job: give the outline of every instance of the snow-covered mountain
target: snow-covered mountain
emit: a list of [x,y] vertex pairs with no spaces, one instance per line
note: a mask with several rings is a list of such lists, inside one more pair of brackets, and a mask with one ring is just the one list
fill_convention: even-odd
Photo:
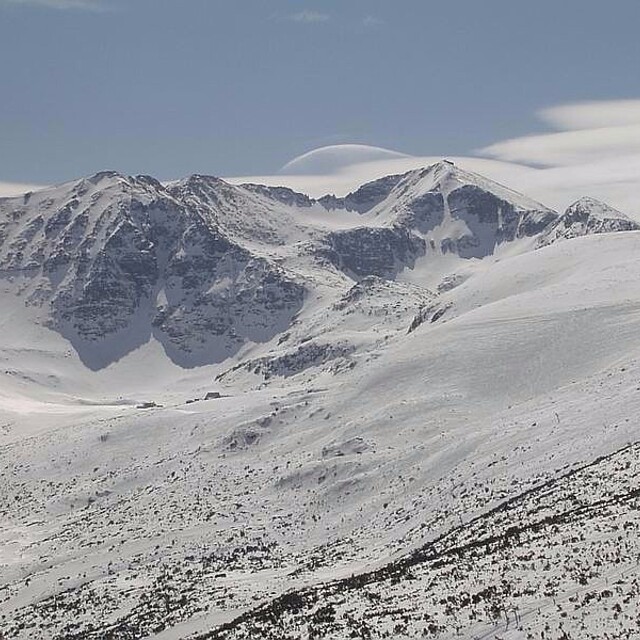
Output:
[[591,234],[621,231],[632,231],[640,229],[640,224],[614,208],[596,199],[589,197],[583,197],[575,202],[558,218],[557,222],[548,229],[540,236],[539,245],[543,246],[561,239],[567,239]]
[[7,638],[54,640],[121,638],[470,638],[537,639],[631,637],[637,630],[639,536],[637,471],[640,356],[640,237],[638,223],[601,203],[585,197],[561,215],[519,193],[446,162],[371,182],[345,197],[312,198],[287,189],[253,184],[235,186],[205,175],[165,184],[152,178],[108,172],[16,198],[0,199],[0,628]]
[[[3,219],[0,270],[20,280],[25,301],[48,308],[47,324],[67,338],[90,368],[103,367],[148,341],[151,335],[163,345],[169,357],[183,366],[223,361],[249,342],[264,343],[284,332],[303,305],[304,297],[324,278],[321,263],[353,280],[370,276],[393,278],[431,253],[453,253],[465,258],[493,255],[497,246],[535,235],[557,217],[553,212],[504,188],[445,163],[375,182],[342,200],[325,198],[317,202],[288,190],[248,185],[238,188],[213,177],[196,176],[165,186],[147,176],[127,177],[109,171],[72,183],[0,202]],[[363,215],[340,216],[342,210]]]
[[274,262],[237,242],[245,237],[266,242],[284,242],[283,234],[274,239],[274,224],[265,205],[244,192],[216,180],[195,177],[167,188],[149,177],[128,177],[106,172],[78,182],[0,203],[3,215],[0,266],[4,273],[19,281],[26,302],[49,308],[47,324],[69,339],[89,367],[102,367],[147,341],[152,333],[165,347],[169,355],[184,364],[220,360],[234,353],[246,340],[265,341],[286,327],[303,303],[304,288]]

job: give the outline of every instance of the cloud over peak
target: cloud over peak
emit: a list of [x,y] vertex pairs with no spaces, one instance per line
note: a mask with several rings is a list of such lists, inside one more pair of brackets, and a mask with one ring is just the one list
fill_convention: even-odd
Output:
[[[520,191],[560,211],[581,196],[590,195],[606,202],[640,220],[640,100],[616,100],[561,105],[541,110],[535,115],[558,130],[500,141],[477,151],[474,157],[450,157],[465,169],[477,172]],[[283,185],[317,196],[332,193],[344,195],[366,182],[386,175],[400,173],[438,161],[441,157],[427,156],[417,157],[366,145],[342,144],[316,149],[295,158],[285,165],[277,175],[230,178],[236,182],[262,182],[268,184]]]

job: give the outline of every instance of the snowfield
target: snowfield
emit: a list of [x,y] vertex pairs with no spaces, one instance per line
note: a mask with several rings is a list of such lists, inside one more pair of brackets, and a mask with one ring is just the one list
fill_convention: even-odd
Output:
[[631,218],[592,199],[581,200],[561,214],[491,181],[444,162],[366,185],[345,198],[313,198],[275,187],[235,186],[202,175],[165,186],[150,178],[107,173],[19,198],[0,199],[0,627],[4,638],[47,640],[258,638],[463,638],[515,640],[631,638],[640,636],[640,428],[640,228]]

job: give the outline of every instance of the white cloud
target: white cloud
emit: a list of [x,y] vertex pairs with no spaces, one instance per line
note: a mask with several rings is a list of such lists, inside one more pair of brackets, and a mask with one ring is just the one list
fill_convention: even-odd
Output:
[[0,0],[0,4],[5,4],[31,6],[38,6],[61,10],[70,10],[74,9],[79,10],[102,11],[105,10],[105,6],[93,0]]
[[574,130],[606,128],[640,124],[640,100],[636,99],[604,101],[592,101],[555,106],[541,110],[537,115],[542,119],[559,130]]
[[[478,173],[528,195],[557,210],[562,210],[582,196],[589,195],[600,199],[640,220],[640,122],[634,122],[630,109],[632,101],[607,102],[597,104],[566,105],[544,110],[539,115],[548,122],[567,127],[565,131],[511,139],[493,144],[472,157],[466,156],[449,158],[461,167]],[[276,175],[231,177],[226,179],[233,183],[252,182],[289,187],[316,197],[330,193],[345,195],[367,182],[386,175],[401,173],[439,161],[442,157],[405,155],[395,151],[361,145],[331,145],[295,158]],[[0,183],[0,196],[15,195],[40,188],[33,185]],[[586,128],[585,125],[608,125]]]
[[565,166],[591,163],[598,160],[606,160],[640,154],[640,100],[618,100],[562,105],[541,110],[537,115],[543,120],[561,131],[552,133],[514,138],[499,142],[479,150],[479,155],[487,155],[501,160],[527,163],[545,166]]
[[564,166],[590,163],[596,159],[615,158],[640,153],[640,124],[633,125],[576,130],[515,138],[493,144],[478,151],[479,155],[487,155],[501,160],[534,164],[546,166]]
[[0,182],[0,197],[10,197],[22,195],[30,191],[36,191],[45,187],[41,185],[37,185],[20,183]]
[[562,209],[580,197],[586,195],[595,197],[613,206],[637,219],[640,219],[640,153],[626,156],[623,160],[615,157],[595,159],[589,163],[531,170],[520,177],[516,177],[510,186],[527,193],[558,209]]
[[288,19],[295,22],[311,24],[312,23],[322,23],[326,22],[330,20],[330,16],[327,14],[309,10],[305,10],[288,16]]
[[303,154],[291,160],[280,169],[279,173],[286,175],[324,175],[337,174],[345,167],[376,161],[410,157],[405,154],[374,146],[358,144],[336,144],[322,147]]
[[[325,147],[296,158],[283,167],[282,172],[276,175],[231,177],[226,179],[233,183],[251,182],[288,187],[305,193],[313,197],[319,197],[331,193],[341,196],[355,190],[365,183],[390,174],[398,174],[429,165],[442,160],[441,156],[411,156],[380,148],[346,144]],[[475,171],[509,186],[523,182],[524,175],[538,170],[511,163],[507,163],[485,158],[465,157],[448,157],[452,161],[469,170]]]

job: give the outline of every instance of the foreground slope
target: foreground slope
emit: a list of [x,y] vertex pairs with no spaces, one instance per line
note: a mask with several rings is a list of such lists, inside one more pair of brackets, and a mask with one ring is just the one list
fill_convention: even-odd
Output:
[[244,613],[216,630],[196,636],[202,640],[216,638],[279,638],[283,637],[342,638],[348,637],[439,638],[471,637],[476,638],[629,638],[640,625],[637,605],[640,600],[640,584],[637,573],[640,491],[638,484],[639,443],[634,443],[559,476],[502,503],[499,507],[455,528],[404,557],[381,568],[339,580],[290,592],[266,604]]

